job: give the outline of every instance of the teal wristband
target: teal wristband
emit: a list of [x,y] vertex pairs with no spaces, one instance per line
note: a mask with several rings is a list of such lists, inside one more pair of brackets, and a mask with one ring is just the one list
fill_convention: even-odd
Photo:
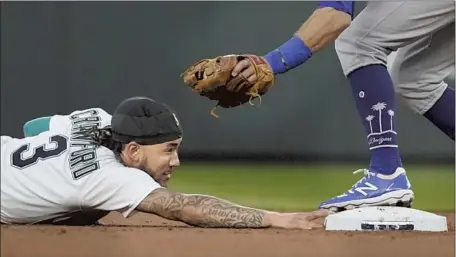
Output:
[[25,123],[23,127],[24,135],[26,137],[30,137],[38,135],[43,132],[48,131],[49,131],[50,127],[50,125],[51,117],[41,117],[29,121]]

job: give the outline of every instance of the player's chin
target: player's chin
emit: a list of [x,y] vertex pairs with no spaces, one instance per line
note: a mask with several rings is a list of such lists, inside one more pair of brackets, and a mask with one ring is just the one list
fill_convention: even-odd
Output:
[[168,183],[171,179],[171,176],[169,175],[167,176],[165,176],[160,179],[161,180],[157,182],[163,187],[167,187]]

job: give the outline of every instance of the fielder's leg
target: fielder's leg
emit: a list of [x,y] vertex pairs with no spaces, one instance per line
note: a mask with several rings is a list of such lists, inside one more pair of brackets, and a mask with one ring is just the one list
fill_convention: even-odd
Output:
[[399,50],[390,72],[397,91],[403,98],[408,106],[417,113],[425,117],[449,137],[454,140],[455,138],[455,92],[453,88],[448,87],[444,80],[451,74],[454,69],[455,59],[455,24],[453,23],[432,35],[423,38]]
[[408,204],[413,200],[414,196],[411,186],[402,167],[402,163],[397,142],[397,134],[395,125],[396,109],[395,93],[392,80],[386,67],[386,62],[388,54],[397,49],[412,43],[438,31],[454,21],[454,2],[421,2],[417,1],[387,2],[369,2],[363,11],[355,18],[350,27],[343,32],[336,41],[336,49],[344,72],[350,82],[357,109],[366,131],[368,145],[371,155],[369,170],[363,170],[366,175],[345,193],[321,203],[320,208],[335,209],[353,208],[365,206]]

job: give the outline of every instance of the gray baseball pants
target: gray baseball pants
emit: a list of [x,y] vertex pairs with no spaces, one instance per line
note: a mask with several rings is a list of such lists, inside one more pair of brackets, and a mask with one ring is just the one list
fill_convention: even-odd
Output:
[[422,114],[429,110],[440,97],[448,86],[443,80],[454,71],[455,59],[455,1],[403,1],[397,2],[373,1],[368,3],[365,9],[353,20],[351,25],[339,36],[335,43],[336,50],[345,75],[361,67],[373,64],[386,64],[387,56],[393,51],[398,51],[397,56],[391,70],[391,75],[397,93],[402,96],[409,107],[417,113]]

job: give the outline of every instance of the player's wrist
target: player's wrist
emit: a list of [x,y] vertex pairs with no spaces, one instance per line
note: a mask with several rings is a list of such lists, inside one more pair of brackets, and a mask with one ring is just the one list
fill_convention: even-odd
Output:
[[264,227],[280,227],[280,216],[278,212],[275,212],[270,211],[266,212],[263,219]]
[[306,62],[312,55],[312,51],[298,36],[294,35],[291,39],[286,42],[276,49],[265,55],[264,57],[270,65],[272,70],[275,74],[279,74],[284,73]]

